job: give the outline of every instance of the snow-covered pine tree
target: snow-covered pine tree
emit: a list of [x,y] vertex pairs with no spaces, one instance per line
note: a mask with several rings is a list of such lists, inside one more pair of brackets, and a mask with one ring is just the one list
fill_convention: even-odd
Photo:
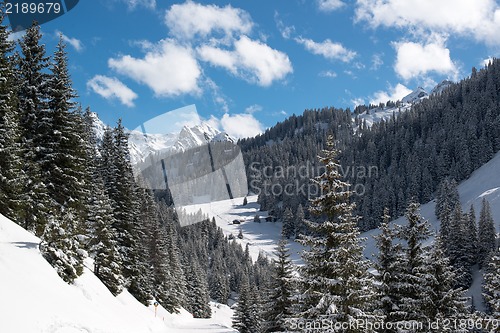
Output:
[[94,273],[108,288],[115,295],[119,294],[122,290],[125,284],[124,278],[122,274],[122,265],[121,256],[118,248],[116,231],[112,226],[114,222],[112,203],[105,190],[105,185],[99,170],[98,145],[98,140],[94,128],[94,116],[88,107],[83,114],[84,137],[86,152],[86,165],[87,177],[86,184],[88,191],[88,196],[85,209],[86,211],[86,221],[85,225],[86,235],[86,248],[92,258],[94,258]]
[[209,303],[210,300],[208,286],[206,272],[199,266],[198,259],[191,256],[190,262],[187,268],[186,280],[189,286],[189,293],[187,293],[186,307],[193,316],[195,318],[211,318],[211,309]]
[[155,223],[156,207],[151,192],[140,188],[134,184],[133,207],[133,221],[131,225],[131,241],[129,265],[127,268],[129,270],[128,285],[128,289],[131,294],[143,304],[148,305],[152,297],[152,280],[151,267],[149,262],[150,254],[148,246],[148,242],[150,239],[151,225]]
[[306,234],[307,232],[307,228],[304,221],[305,217],[305,212],[304,214],[303,205],[299,204],[295,213],[295,229],[296,237],[297,237],[302,234]]
[[112,226],[114,222],[113,210],[111,206],[111,202],[104,190],[104,185],[98,177],[94,182],[90,196],[89,205],[89,211],[87,217],[87,226],[89,241],[88,247],[90,255],[94,258],[94,273],[111,292],[115,296],[121,292],[125,283],[122,273],[122,263],[117,241],[116,231]]
[[400,302],[397,322],[413,321],[426,322],[427,318],[425,310],[428,305],[428,298],[430,290],[426,285],[427,274],[428,270],[426,254],[427,248],[423,243],[429,239],[431,235],[428,221],[422,219],[418,211],[419,207],[419,203],[411,202],[408,207],[405,216],[407,220],[407,225],[402,226],[398,232],[398,237],[407,244],[403,249],[405,255],[399,260],[401,267],[401,273],[399,277]]
[[48,84],[48,101],[49,111],[45,113],[44,123],[48,126],[42,134],[40,146],[46,153],[40,156],[39,160],[44,176],[44,180],[50,196],[56,204],[53,210],[63,210],[70,207],[75,209],[74,223],[83,223],[85,206],[85,199],[88,195],[85,182],[87,178],[86,157],[85,129],[82,116],[75,108],[74,99],[78,96],[73,88],[69,73],[67,54],[62,36],[61,35],[50,66],[50,74]]
[[222,256],[223,256],[222,247],[216,248],[213,252],[211,262],[209,280],[208,282],[209,284],[210,297],[217,302],[222,304],[226,304],[228,300],[229,296],[229,287],[228,270]]
[[401,300],[401,296],[399,290],[399,284],[401,275],[402,249],[401,244],[394,242],[396,232],[389,224],[390,220],[389,209],[385,207],[382,222],[379,227],[381,233],[375,237],[378,251],[376,257],[375,268],[377,271],[377,275],[375,275],[377,290],[378,310],[384,321],[393,323],[399,320],[399,308]]
[[75,216],[72,209],[68,209],[67,211],[51,216],[42,236],[42,241],[40,244],[40,251],[46,260],[54,267],[61,278],[66,282],[71,283],[79,276],[83,273],[83,261],[88,254],[83,249],[74,227],[74,222]]
[[435,211],[436,217],[440,218],[443,212],[443,207],[447,206],[451,212],[455,209],[455,206],[460,204],[458,191],[457,187],[457,183],[454,179],[446,178],[439,184],[437,191]]
[[301,255],[305,265],[301,268],[301,281],[302,288],[300,317],[317,320],[332,320],[336,322],[347,322],[358,319],[371,318],[371,313],[374,302],[373,279],[368,272],[369,262],[363,259],[363,250],[357,226],[358,218],[353,215],[354,204],[348,202],[352,192],[348,190],[349,184],[341,180],[340,167],[336,157],[338,152],[334,147],[334,139],[330,136],[319,160],[325,167],[325,172],[313,180],[323,194],[311,202],[311,212],[317,215],[326,217],[326,222],[307,222],[311,235],[301,237],[300,241],[306,248]]
[[469,212],[466,219],[464,229],[467,236],[467,240],[465,244],[466,250],[467,261],[470,266],[471,267],[477,263],[478,243],[476,215],[473,204],[471,206]]
[[492,318],[496,320],[500,320],[500,251],[498,250],[493,252],[488,264],[485,268],[484,280],[483,285],[483,295],[487,305],[490,314]]
[[290,208],[288,207],[284,211],[283,215],[282,234],[283,238],[289,239],[295,235],[295,222],[293,214]]
[[494,222],[491,214],[491,210],[488,201],[483,197],[482,204],[480,214],[478,230],[478,262],[481,266],[485,264],[485,262],[491,251],[495,250],[496,240],[496,234]]
[[14,69],[14,64],[15,60],[12,52],[14,49],[14,44],[10,39],[10,31],[4,23],[5,15],[3,9],[4,4],[0,4],[0,110],[0,214],[4,215],[17,222],[20,215],[19,208],[20,203],[19,198],[22,188],[21,178],[20,143],[20,130],[17,94],[17,84]]
[[239,333],[259,333],[259,329],[260,323],[258,319],[257,315],[255,311],[255,304],[256,302],[254,298],[255,294],[249,284],[248,279],[243,279],[241,284],[240,291],[237,304],[234,313],[232,327],[238,330]]
[[453,209],[445,202],[440,210],[440,214],[438,217],[440,224],[439,234],[440,234],[444,244],[445,248],[446,254],[449,255],[449,247],[450,243],[449,241],[451,230],[452,217],[453,213]]
[[451,263],[454,267],[456,271],[456,278],[457,286],[465,288],[468,288],[472,282],[472,275],[470,259],[469,248],[466,244],[469,242],[469,236],[466,229],[469,218],[469,214],[463,214],[461,207],[457,204],[451,217],[450,232],[447,241],[447,253]]
[[175,228],[173,220],[169,218],[169,215],[165,206],[163,206],[163,209],[160,209],[162,220],[166,229],[166,247],[168,259],[169,271],[172,277],[171,281],[167,281],[166,287],[168,296],[167,305],[163,306],[170,312],[178,312],[180,307],[186,305],[187,285],[184,271],[181,263],[179,249],[177,242],[178,237]]
[[293,268],[286,240],[282,240],[278,244],[276,251],[277,258],[272,260],[273,273],[266,297],[266,302],[263,315],[264,322],[263,323],[264,332],[268,333],[275,332],[284,332],[288,330],[287,320],[293,315],[293,310],[295,289],[293,281]]
[[444,245],[439,235],[435,240],[434,246],[427,256],[427,269],[425,283],[428,290],[428,304],[421,310],[425,311],[427,318],[434,322],[448,320],[451,318],[458,320],[462,320],[467,319],[468,313],[465,296],[462,289],[456,287],[456,279],[453,267],[451,264],[444,251]]
[[47,187],[44,181],[44,175],[37,161],[42,157],[50,152],[45,149],[41,141],[42,133],[46,133],[50,127],[44,120],[48,109],[48,92],[49,76],[46,71],[49,65],[49,59],[46,55],[45,45],[40,42],[42,37],[39,25],[35,22],[27,30],[20,42],[21,53],[17,62],[17,77],[19,86],[18,95],[20,112],[22,137],[21,152],[23,157],[22,178],[23,185],[21,198],[20,219],[21,224],[26,230],[34,231],[37,236],[42,236],[50,215],[49,211],[54,204],[48,194]]

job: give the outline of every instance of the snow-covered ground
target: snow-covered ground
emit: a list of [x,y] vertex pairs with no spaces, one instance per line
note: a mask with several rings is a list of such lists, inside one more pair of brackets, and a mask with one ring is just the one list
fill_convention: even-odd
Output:
[[88,259],[84,274],[71,285],[66,284],[40,254],[38,249],[39,239],[0,214],[0,333],[148,333],[181,332],[192,333],[203,332],[226,333],[235,331],[230,328],[232,311],[228,306],[212,303],[213,315],[211,319],[195,319],[184,310],[179,314],[170,314],[159,306],[156,318],[153,307],[145,307],[126,291],[117,297],[113,296],[91,271],[92,262]]
[[[237,241],[244,247],[248,244],[251,257],[256,260],[261,250],[270,258],[274,257],[274,253],[278,243],[281,238],[282,222],[266,222],[265,219],[268,215],[266,211],[259,211],[260,206],[257,202],[257,195],[247,196],[248,204],[243,206],[243,197],[234,199],[202,204],[188,206],[182,207],[189,213],[194,213],[201,209],[203,213],[209,216],[210,218],[215,217],[217,225],[221,228],[226,236],[234,235]],[[297,243],[290,241],[290,249],[291,259],[296,263],[300,263],[300,257],[299,253],[303,247]],[[254,222],[255,215],[260,215],[261,223]],[[244,236],[241,240],[237,238],[240,228]],[[233,220],[241,220],[241,224],[233,224]]]

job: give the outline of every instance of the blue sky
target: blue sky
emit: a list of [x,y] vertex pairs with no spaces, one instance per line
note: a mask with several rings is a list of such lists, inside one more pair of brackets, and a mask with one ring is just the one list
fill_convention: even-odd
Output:
[[53,52],[59,31],[68,42],[71,75],[82,105],[91,107],[106,123],[113,124],[121,117],[126,127],[135,128],[144,122],[170,110],[193,104],[203,119],[237,137],[251,136],[295,113],[328,106],[353,108],[356,104],[394,100],[402,97],[418,86],[430,89],[444,79],[458,80],[468,75],[472,67],[481,68],[486,59],[496,56],[500,48],[500,5],[494,0],[281,0],[201,1],[140,0],[82,0],[71,12],[41,26],[48,51]]

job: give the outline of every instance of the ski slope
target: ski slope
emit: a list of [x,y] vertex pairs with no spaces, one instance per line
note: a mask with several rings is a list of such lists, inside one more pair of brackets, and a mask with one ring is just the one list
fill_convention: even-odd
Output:
[[237,332],[230,328],[232,311],[228,306],[211,303],[213,314],[212,319],[195,319],[183,309],[180,314],[171,314],[159,306],[156,318],[153,306],[145,307],[126,291],[115,298],[92,272],[92,261],[87,259],[84,274],[76,280],[72,286],[63,281],[41,255],[38,249],[39,239],[0,214],[0,332],[5,333],[147,333],[183,332],[187,333],[204,332],[223,333]]

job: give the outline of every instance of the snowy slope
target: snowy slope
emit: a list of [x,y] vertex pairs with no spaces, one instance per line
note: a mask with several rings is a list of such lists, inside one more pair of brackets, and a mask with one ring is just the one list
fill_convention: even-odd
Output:
[[[493,218],[496,224],[497,234],[500,230],[500,176],[500,151],[492,159],[477,170],[466,180],[461,183],[458,187],[462,209],[467,212],[473,204],[476,214],[476,219],[478,220],[481,207],[481,203],[483,198],[489,201]],[[474,296],[475,305],[477,310],[484,311],[484,307],[481,301],[481,290],[482,272],[476,270],[473,275],[474,281],[468,292],[467,296]],[[421,206],[420,211],[422,217],[430,222],[432,231],[438,232],[439,228],[439,222],[435,215],[435,202],[434,200]],[[374,229],[362,234],[366,239],[366,247],[364,253],[366,257],[372,259],[377,250],[373,236],[379,234],[379,229]],[[392,222],[399,224],[404,224],[406,220],[403,216]]]
[[53,268],[47,263],[38,250],[39,239],[4,217],[0,216],[0,332],[11,333],[119,333],[210,332],[219,333],[236,332],[230,329],[232,310],[223,305],[212,304],[214,315],[212,319],[195,319],[188,313],[184,311],[179,314],[170,314],[160,307],[156,318],[152,307],[148,308],[139,303],[126,291],[117,297],[113,296],[91,271],[92,262],[87,260],[84,274],[76,280],[74,285],[69,285],[62,281]]
[[[483,198],[489,201],[491,207],[492,215],[495,221],[497,233],[500,231],[500,151],[492,159],[477,170],[466,180],[459,184],[458,189],[463,210],[468,211],[473,204],[476,214],[478,220],[481,207],[481,202]],[[421,215],[430,222],[433,231],[439,231],[439,222],[434,214],[435,204],[434,200],[421,206],[420,211]],[[372,236],[378,234],[378,230],[374,229],[367,232],[363,233],[363,237],[368,237],[365,255],[369,258],[376,250],[375,243]],[[404,223],[405,219],[402,217],[393,221],[396,223]]]
[[[263,252],[270,258],[275,257],[275,251],[278,243],[281,238],[282,222],[266,222],[265,219],[268,215],[266,211],[259,211],[259,205],[257,202],[257,195],[247,196],[248,204],[244,206],[242,205],[244,198],[237,198],[230,200],[187,206],[183,207],[187,212],[194,213],[200,209],[206,214],[211,217],[215,217],[217,225],[221,228],[226,236],[232,235],[236,237],[237,242],[241,244],[244,248],[248,243],[250,255],[254,261],[258,258],[259,252]],[[301,261],[299,253],[302,249],[301,245],[295,242],[290,242],[290,252],[292,261],[299,264]],[[253,221],[256,214],[261,218],[261,223],[257,223]],[[240,228],[243,233],[243,239],[237,239]],[[234,219],[242,220],[241,224],[231,224]]]

